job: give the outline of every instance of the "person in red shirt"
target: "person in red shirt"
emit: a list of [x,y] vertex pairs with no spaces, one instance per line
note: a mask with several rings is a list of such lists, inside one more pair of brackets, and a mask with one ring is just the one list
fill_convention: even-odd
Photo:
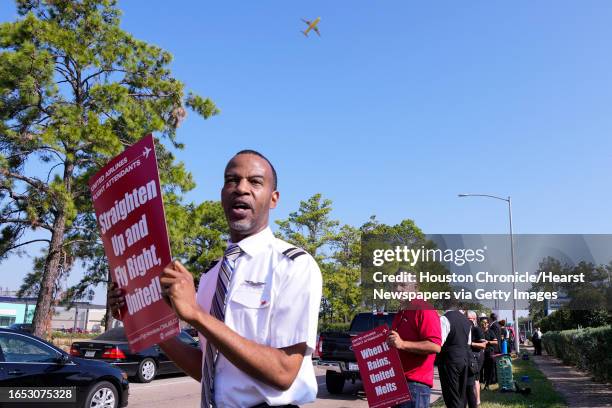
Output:
[[[428,408],[430,404],[430,397],[434,374],[434,363],[436,355],[441,349],[441,326],[439,316],[431,304],[421,300],[414,300],[403,306],[395,316],[387,342],[390,346],[398,349],[403,368],[404,374],[408,382],[411,397],[411,401],[397,405],[396,408]],[[416,292],[416,285],[412,283],[410,288],[405,284],[401,289],[406,292]]]

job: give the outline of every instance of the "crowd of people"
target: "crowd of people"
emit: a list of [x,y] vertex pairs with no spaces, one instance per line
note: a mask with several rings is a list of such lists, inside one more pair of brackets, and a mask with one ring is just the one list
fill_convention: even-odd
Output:
[[495,357],[511,350],[514,332],[508,329],[504,320],[499,320],[495,313],[478,317],[475,311],[449,310],[441,316],[432,307],[412,301],[396,314],[388,341],[389,345],[398,349],[411,394],[411,401],[397,405],[396,408],[422,408],[429,407],[431,390],[433,383],[434,362],[437,362],[443,398],[446,406],[450,408],[477,408],[480,404],[481,383],[485,389],[497,382]]

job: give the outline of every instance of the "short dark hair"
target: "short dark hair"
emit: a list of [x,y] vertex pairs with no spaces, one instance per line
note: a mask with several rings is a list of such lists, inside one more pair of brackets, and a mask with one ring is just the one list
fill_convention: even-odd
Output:
[[254,150],[248,149],[247,149],[239,151],[233,157],[244,154],[249,154],[257,156],[261,158],[267,162],[270,167],[272,171],[273,177],[273,186],[274,190],[277,190],[278,180],[276,171],[269,159],[259,152]]
[[495,321],[497,320],[497,315],[495,313],[491,313],[490,316],[491,319]]

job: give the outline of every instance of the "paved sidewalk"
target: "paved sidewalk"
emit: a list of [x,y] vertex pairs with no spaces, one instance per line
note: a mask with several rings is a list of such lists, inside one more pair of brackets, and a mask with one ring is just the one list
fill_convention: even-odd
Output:
[[564,397],[569,407],[585,408],[606,407],[612,407],[612,386],[609,384],[605,384],[593,382],[589,374],[578,370],[574,367],[565,365],[557,358],[547,355],[544,350],[542,356],[533,356],[533,348],[526,348],[531,351],[530,357],[536,365],[552,383],[556,391]]

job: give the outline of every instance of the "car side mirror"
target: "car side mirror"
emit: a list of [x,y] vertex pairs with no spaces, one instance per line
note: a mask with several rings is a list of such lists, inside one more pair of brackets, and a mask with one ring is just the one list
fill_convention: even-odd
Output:
[[71,361],[69,356],[64,354],[62,354],[58,356],[56,360],[58,364],[63,365],[64,365],[70,362]]

